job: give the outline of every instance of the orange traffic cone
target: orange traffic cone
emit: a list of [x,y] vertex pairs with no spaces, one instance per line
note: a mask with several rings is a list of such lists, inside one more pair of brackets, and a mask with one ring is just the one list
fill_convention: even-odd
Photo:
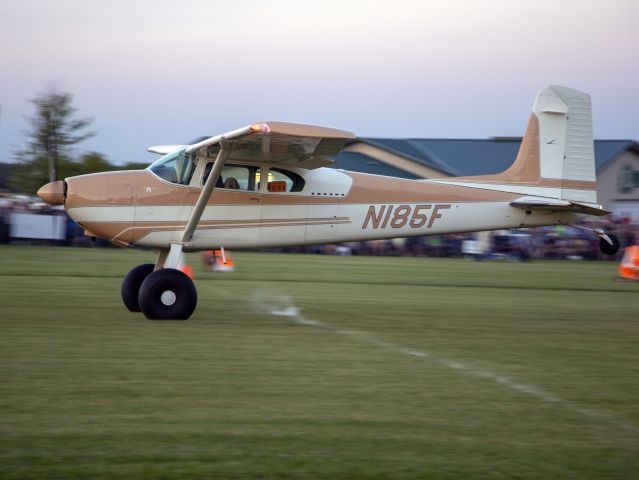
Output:
[[213,270],[217,272],[227,272],[234,271],[234,263],[232,257],[223,249],[215,250],[214,254],[215,262],[213,266]]
[[183,252],[180,256],[178,268],[181,271],[193,280],[194,278],[194,272],[192,267],[188,265],[186,265],[186,259],[184,254]]
[[194,278],[194,272],[193,267],[192,267],[188,265],[183,265],[179,267],[180,272],[181,271],[193,280]]
[[619,273],[622,278],[630,280],[639,280],[639,246],[634,245],[626,248],[619,267]]

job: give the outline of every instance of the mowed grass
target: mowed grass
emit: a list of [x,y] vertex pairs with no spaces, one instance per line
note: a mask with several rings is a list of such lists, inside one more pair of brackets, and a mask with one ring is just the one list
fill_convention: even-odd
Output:
[[0,250],[0,298],[2,305],[0,340],[0,478],[16,478],[302,479],[513,478],[639,478],[639,285],[614,282],[617,264],[581,262],[481,263],[452,259],[381,258],[235,253],[237,272],[229,274],[204,273],[196,254],[189,257],[195,267],[200,306],[187,322],[154,322],[124,310],[119,293],[121,279],[132,266],[154,260],[153,253],[138,251],[4,246]]

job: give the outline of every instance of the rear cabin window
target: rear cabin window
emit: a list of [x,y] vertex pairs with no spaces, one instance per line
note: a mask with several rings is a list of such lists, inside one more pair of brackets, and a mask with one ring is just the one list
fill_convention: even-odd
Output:
[[[220,177],[217,181],[215,188],[220,188],[244,191],[254,191],[258,188],[256,179],[258,176],[259,167],[252,166],[228,164],[223,167]],[[206,164],[203,180],[204,185],[212,169],[213,163]]]
[[268,192],[278,193],[279,192],[299,192],[303,190],[305,183],[304,179],[301,176],[294,172],[278,168],[270,168],[268,174],[268,181],[267,188]]
[[148,167],[153,173],[166,181],[177,184],[186,185],[190,183],[194,170],[194,154],[188,154],[182,149],[164,156]]

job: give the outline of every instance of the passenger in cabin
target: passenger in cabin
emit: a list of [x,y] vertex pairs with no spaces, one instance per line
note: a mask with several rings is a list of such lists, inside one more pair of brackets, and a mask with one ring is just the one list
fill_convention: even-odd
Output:
[[224,181],[223,188],[228,189],[235,189],[239,190],[240,188],[239,182],[233,177],[229,177]]

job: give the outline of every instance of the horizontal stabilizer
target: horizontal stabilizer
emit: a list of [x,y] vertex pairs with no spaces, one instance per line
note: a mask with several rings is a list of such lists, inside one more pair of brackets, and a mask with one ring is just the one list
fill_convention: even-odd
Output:
[[570,212],[588,215],[603,216],[612,213],[605,210],[600,205],[594,204],[589,204],[571,201],[558,199],[535,197],[522,197],[510,203],[511,206],[528,210],[538,210],[555,211]]

